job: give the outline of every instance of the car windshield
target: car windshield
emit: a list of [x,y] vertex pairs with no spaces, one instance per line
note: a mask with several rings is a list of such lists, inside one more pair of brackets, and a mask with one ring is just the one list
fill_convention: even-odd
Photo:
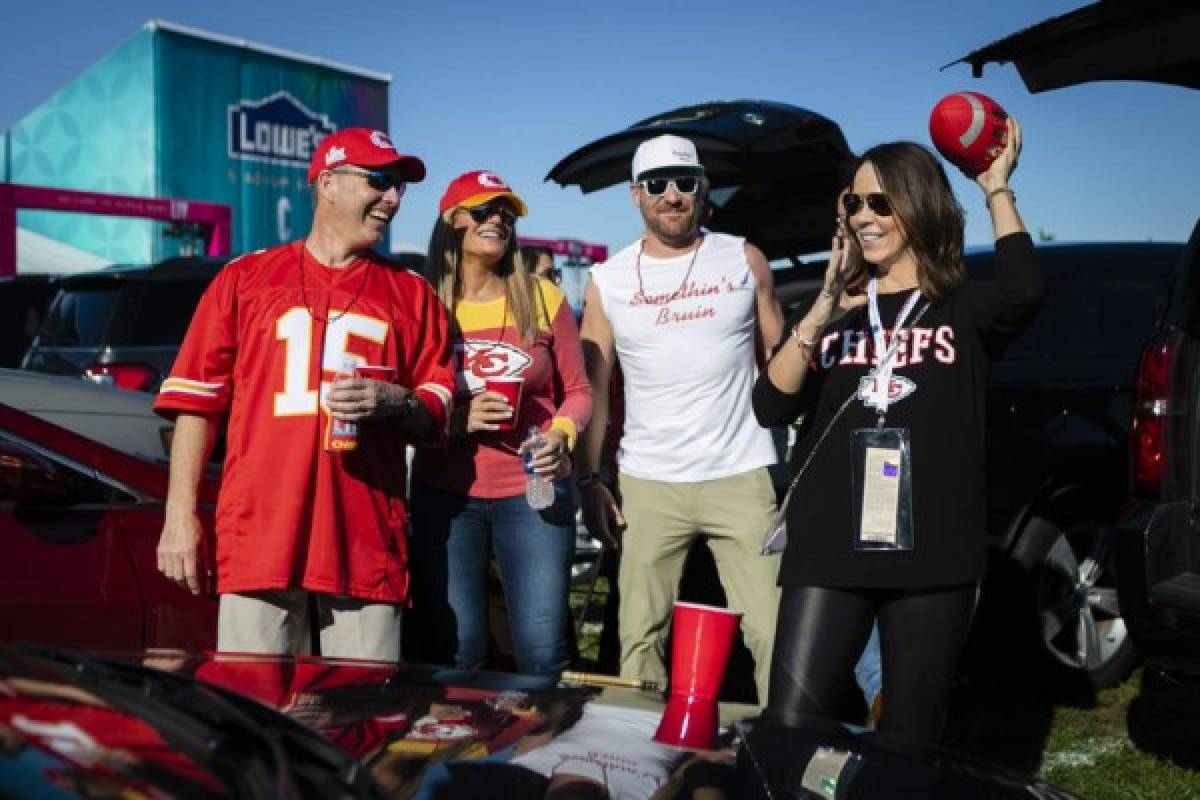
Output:
[[42,329],[40,341],[43,346],[64,347],[130,346],[177,347],[181,343],[194,310],[209,281],[208,277],[183,280],[127,280],[112,286],[75,286],[62,290]]

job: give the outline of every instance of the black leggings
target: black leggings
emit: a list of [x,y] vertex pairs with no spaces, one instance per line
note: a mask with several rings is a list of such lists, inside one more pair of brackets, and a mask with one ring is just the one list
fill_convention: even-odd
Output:
[[873,620],[878,617],[883,669],[883,709],[877,730],[891,738],[936,745],[939,738],[958,659],[970,628],[977,595],[975,583],[918,590],[838,589],[807,586],[784,586],[782,594],[770,678],[766,717],[788,725],[800,716],[831,718],[868,638]]

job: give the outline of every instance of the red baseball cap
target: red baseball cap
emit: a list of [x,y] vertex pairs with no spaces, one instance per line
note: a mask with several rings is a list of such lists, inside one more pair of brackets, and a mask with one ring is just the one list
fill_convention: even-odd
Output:
[[512,204],[518,217],[527,215],[527,206],[499,176],[492,172],[480,170],[465,173],[454,179],[448,186],[439,203],[439,213],[444,213],[447,209],[458,207],[470,208],[482,205],[493,199],[500,197],[508,199]]
[[394,167],[405,181],[414,183],[423,180],[426,175],[425,165],[418,157],[399,153],[386,133],[366,128],[353,127],[339,130],[322,138],[313,155],[308,172],[308,182],[312,184],[320,173],[347,164],[369,168]]

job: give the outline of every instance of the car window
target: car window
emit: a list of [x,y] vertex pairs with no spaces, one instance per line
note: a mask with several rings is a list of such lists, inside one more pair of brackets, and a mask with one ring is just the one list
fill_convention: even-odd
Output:
[[127,285],[122,307],[128,312],[123,314],[123,324],[115,325],[108,343],[114,346],[177,346],[181,344],[194,311],[210,280],[204,279],[138,282]]
[[[1046,283],[1046,295],[1038,314],[1022,334],[1009,344],[1005,352],[1008,361],[1024,359],[1037,360],[1058,358],[1069,345],[1070,323],[1072,300],[1071,284],[1074,274],[1060,259],[1046,258],[1046,251],[1039,251],[1039,257]],[[989,251],[970,255],[964,259],[970,281],[991,281],[995,279],[993,253]]]
[[[1153,328],[1167,301],[1170,276],[1178,250],[1147,251],[1120,249],[1115,255],[1091,248],[1081,250],[1047,248],[1037,251],[1046,281],[1046,296],[1037,316],[1026,331],[1008,346],[1006,353],[1007,360],[1052,361],[1064,358],[1135,358]],[[968,256],[968,272],[972,279],[988,280],[994,277],[991,253]]]
[[49,312],[40,334],[40,340],[43,345],[66,347],[83,346],[94,346],[104,343],[120,292],[119,288],[63,289]]
[[1048,291],[1036,318],[1023,333],[1010,343],[1005,352],[1007,359],[1028,358],[1055,359],[1064,355],[1064,351],[1069,349],[1070,333],[1071,297],[1069,293],[1056,290],[1051,281]]
[[0,367],[17,367],[32,338],[41,328],[48,308],[56,292],[46,275],[47,280],[27,280],[12,278],[0,278],[0,306],[4,313],[0,315]]
[[1077,291],[1087,298],[1089,302],[1081,302],[1075,316],[1075,346],[1079,355],[1135,358],[1151,333],[1166,301],[1169,263],[1158,264],[1151,262],[1137,265],[1121,264],[1107,264],[1089,271],[1086,278],[1077,281]]
[[70,466],[40,454],[16,440],[0,436],[0,500],[6,503],[13,503],[17,509],[29,510],[51,508],[62,508],[84,505],[106,504],[113,500],[114,491],[101,481]]

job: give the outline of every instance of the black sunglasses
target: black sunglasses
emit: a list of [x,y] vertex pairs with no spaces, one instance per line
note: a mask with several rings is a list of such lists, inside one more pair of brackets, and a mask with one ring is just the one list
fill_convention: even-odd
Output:
[[466,211],[477,225],[484,223],[493,216],[498,215],[503,224],[511,228],[515,225],[517,215],[511,210],[505,206],[497,204],[489,204],[470,208],[465,208],[462,210]]
[[355,175],[364,178],[370,188],[376,191],[384,192],[393,187],[400,196],[404,195],[407,184],[405,180],[396,175],[381,171],[345,169],[335,169],[329,171],[334,174],[340,174]]
[[879,216],[891,216],[894,212],[885,193],[873,192],[863,195],[848,193],[842,196],[842,204],[848,217],[857,214],[862,208],[864,204],[874,213]]
[[694,195],[699,188],[700,180],[699,176],[668,177],[641,179],[639,183],[647,195],[653,197],[658,197],[663,195],[672,184],[681,195]]

